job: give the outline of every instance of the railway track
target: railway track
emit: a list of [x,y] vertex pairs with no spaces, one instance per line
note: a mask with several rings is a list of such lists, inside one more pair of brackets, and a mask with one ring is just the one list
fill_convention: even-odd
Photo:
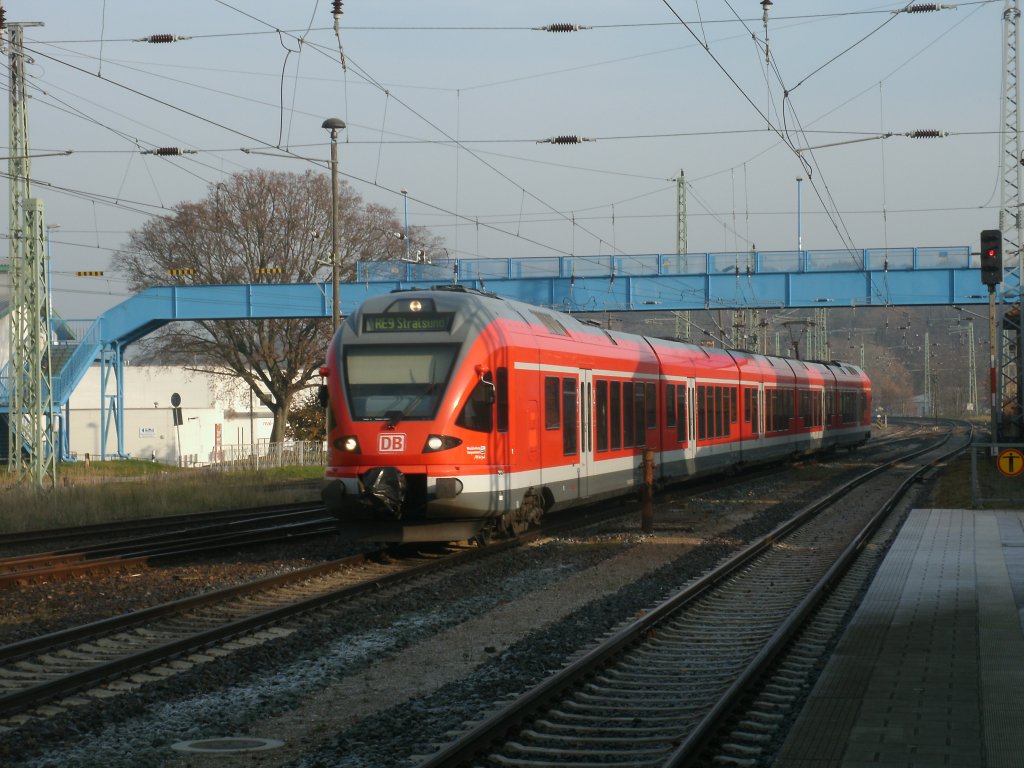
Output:
[[[146,669],[146,675],[134,683],[167,677],[195,664],[187,660],[189,655],[220,646],[216,654],[226,653],[223,643],[246,635],[258,643],[290,631],[277,625],[311,610],[355,597],[368,589],[377,589],[439,564],[435,558],[392,558],[381,554],[358,555],[250,583],[189,598],[13,644],[0,648],[0,725],[14,725],[13,716],[99,685],[104,687],[92,695],[103,698],[112,681],[120,681]],[[472,557],[473,549],[462,554]]]
[[[573,516],[519,539],[484,550],[451,548],[451,560],[436,556],[391,559],[365,555],[241,587],[146,610],[112,620],[0,648],[0,727],[16,727],[22,721],[61,712],[73,703],[108,697],[112,691],[136,688],[241,648],[268,641],[294,631],[296,615],[342,605],[345,601],[372,590],[375,596],[387,594],[381,587],[483,554],[495,553],[529,539],[580,524]],[[608,517],[624,514],[620,511],[606,513]],[[587,522],[595,521],[592,510]]]
[[[341,604],[369,592],[379,594],[392,585],[468,561],[497,554],[543,536],[614,516],[622,512],[580,509],[534,531],[484,547],[451,545],[442,549],[377,550],[149,608],[0,647],[0,728],[14,726],[34,709],[44,716],[62,710],[59,701],[96,687],[91,695],[102,699],[112,691],[159,680],[234,649],[280,637],[294,630],[283,625],[301,615]],[[243,645],[230,645],[244,637]],[[188,658],[200,653],[199,662]],[[81,694],[69,703],[80,703]]]
[[[334,535],[337,526],[320,504],[297,503],[272,507],[234,510],[90,525],[64,529],[42,530],[0,535],[0,552],[44,546],[49,548],[0,558],[0,588],[10,586],[81,577],[88,573],[131,569],[141,564],[194,556],[233,547],[253,546],[281,540]],[[885,438],[874,441],[875,448],[920,438],[914,425],[894,426]],[[688,487],[697,490],[722,479],[714,478],[691,483]],[[772,468],[760,468],[758,472],[772,472]],[[64,546],[51,548],[55,540]]]
[[[98,543],[67,547],[58,550],[0,558],[0,587],[79,577],[87,573],[134,568],[139,564],[197,555],[229,548],[251,546],[289,539],[334,535],[337,527],[320,505],[303,504],[257,510],[240,510],[209,515],[189,515],[169,521],[147,520],[120,528],[112,524],[51,532],[49,541],[83,540]],[[38,531],[27,537],[9,536],[0,542],[46,541]],[[124,538],[125,529],[134,536]]]
[[[952,448],[944,447],[952,432],[939,442],[903,454],[807,506],[793,519],[620,630],[497,713],[480,722],[421,762],[420,768],[466,765],[678,766],[692,763],[714,737],[729,743],[725,763],[753,765],[782,719],[780,705],[796,703],[792,677],[812,674],[815,661],[807,662],[808,647],[822,653],[821,628],[806,631],[803,647],[778,665],[779,679],[763,681],[767,669],[845,573],[906,489],[932,464],[963,449],[968,441],[960,437]],[[761,688],[740,725],[723,735],[723,722],[758,680]],[[839,609],[833,605],[825,614],[833,618]]]
[[61,528],[46,528],[18,532],[0,533],[0,552],[35,552],[52,550],[54,541],[59,541],[64,549],[74,546],[86,546],[99,542],[106,542],[116,538],[140,538],[161,533],[173,533],[180,530],[203,526],[228,525],[237,521],[303,511],[322,507],[311,502],[298,502],[266,506],[122,520]]

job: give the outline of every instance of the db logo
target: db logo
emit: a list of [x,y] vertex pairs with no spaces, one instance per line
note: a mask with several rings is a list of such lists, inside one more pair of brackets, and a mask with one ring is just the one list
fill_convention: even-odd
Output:
[[392,433],[388,432],[379,434],[378,439],[378,448],[379,452],[401,452],[405,450],[406,439],[406,435],[402,433]]

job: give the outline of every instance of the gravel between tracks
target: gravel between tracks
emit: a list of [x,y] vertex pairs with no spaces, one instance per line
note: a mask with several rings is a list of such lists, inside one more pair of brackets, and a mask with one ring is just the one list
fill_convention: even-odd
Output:
[[[444,734],[482,716],[497,702],[509,699],[589,647],[594,639],[631,619],[706,570],[746,540],[774,528],[800,501],[777,504],[776,499],[811,495],[823,481],[831,484],[849,467],[836,460],[686,499],[661,498],[657,507],[655,532],[647,536],[609,526],[572,539],[552,539],[394,591],[386,605],[369,598],[333,616],[322,615],[291,627],[292,632],[134,692],[0,734],[0,764],[13,767],[158,766],[189,768],[264,766],[383,768],[410,765],[410,756],[428,754]],[[147,604],[219,585],[221,575],[232,583],[313,560],[324,552],[258,562],[218,563],[178,570],[146,569],[141,575],[116,577],[100,590],[118,589],[122,578],[133,578],[131,599]],[[180,741],[241,736],[284,740],[280,749],[236,753],[194,754],[174,751],[170,745]],[[53,586],[46,598],[71,610],[76,624],[95,605],[89,593],[98,587],[91,582]],[[39,610],[40,594],[26,595],[26,610]],[[0,594],[4,611],[22,597]],[[630,527],[639,523],[637,507],[626,515]],[[117,613],[131,608],[120,602]]]

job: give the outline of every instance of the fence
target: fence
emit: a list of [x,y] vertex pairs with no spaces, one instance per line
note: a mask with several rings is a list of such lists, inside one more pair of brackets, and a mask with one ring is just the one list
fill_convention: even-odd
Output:
[[243,469],[263,469],[293,466],[324,466],[326,462],[326,443],[319,441],[300,441],[281,443],[273,443],[264,440],[254,444],[232,445],[223,445],[210,453],[208,461],[204,461],[196,454],[185,454],[179,457],[177,464],[184,467],[194,467],[201,466],[216,470],[227,471]]

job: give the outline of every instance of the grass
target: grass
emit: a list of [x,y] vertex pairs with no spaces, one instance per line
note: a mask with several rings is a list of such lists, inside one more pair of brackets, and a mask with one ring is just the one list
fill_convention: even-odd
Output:
[[223,509],[254,507],[269,504],[319,500],[319,482],[325,472],[320,466],[299,466],[276,469],[225,472],[180,468],[137,460],[118,460],[102,462],[63,464],[57,467],[57,488],[39,491],[27,483],[18,483],[0,467],[0,533],[18,532]]
[[[0,467],[0,533],[34,530],[233,508],[255,507],[271,503],[318,502],[322,466],[296,466],[255,471],[224,472],[181,468],[138,460],[117,460],[102,462],[63,464],[57,468],[58,488],[41,492],[26,484],[19,484]],[[979,456],[978,467],[982,509],[1024,509],[1024,476],[1008,479],[997,470],[993,459]],[[972,509],[970,458],[965,456],[944,467],[931,503],[939,508]]]
[[[979,454],[977,461],[978,483],[981,499],[978,509],[1024,509],[1024,476],[1009,478],[999,472],[992,458]],[[932,502],[935,507],[948,509],[969,509],[974,508],[972,497],[972,481],[970,455],[965,455],[945,467],[942,475],[938,482]]]

